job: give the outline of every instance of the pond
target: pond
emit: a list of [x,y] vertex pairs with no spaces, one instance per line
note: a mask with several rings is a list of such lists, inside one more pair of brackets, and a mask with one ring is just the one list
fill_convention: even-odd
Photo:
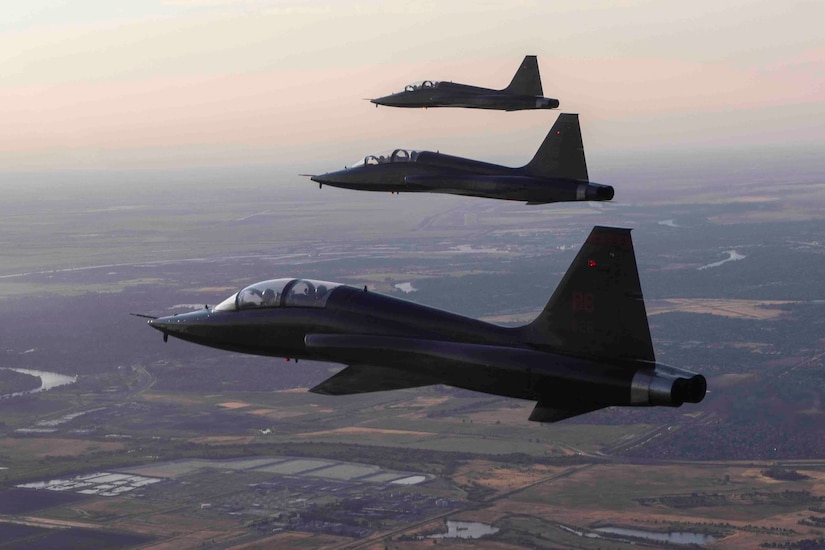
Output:
[[447,533],[431,535],[427,538],[435,539],[448,538],[473,539],[477,539],[487,535],[497,533],[499,529],[487,524],[477,522],[447,521]]
[[716,541],[717,537],[710,535],[688,532],[657,532],[634,529],[615,527],[602,527],[593,530],[602,533],[639,538],[660,542],[666,542],[674,544],[688,544],[699,545],[712,543]]

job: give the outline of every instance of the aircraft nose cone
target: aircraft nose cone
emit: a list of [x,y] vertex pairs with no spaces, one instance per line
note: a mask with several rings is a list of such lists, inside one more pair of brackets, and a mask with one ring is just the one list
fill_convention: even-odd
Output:
[[186,331],[183,324],[176,320],[175,316],[168,316],[155,319],[149,320],[147,325],[163,333],[164,341],[167,341],[169,335],[177,336]]
[[147,324],[151,327],[161,331],[167,330],[169,324],[167,320],[169,317],[162,317],[164,318],[153,319],[149,320]]
[[165,337],[169,335],[183,338],[187,335],[194,336],[203,331],[205,321],[212,315],[210,310],[205,309],[198,311],[153,319],[148,321],[148,325],[153,328],[162,332]]

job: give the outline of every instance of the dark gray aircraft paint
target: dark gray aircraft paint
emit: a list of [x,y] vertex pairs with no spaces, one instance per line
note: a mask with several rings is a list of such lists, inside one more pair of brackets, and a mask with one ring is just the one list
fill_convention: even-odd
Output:
[[578,114],[561,114],[530,162],[522,167],[514,168],[428,151],[397,149],[386,154],[369,155],[354,165],[342,170],[309,177],[321,186],[326,185],[348,189],[396,193],[419,192],[444,193],[507,200],[524,201],[530,204],[541,204],[574,201],[604,201],[613,199],[614,193],[612,186],[589,182]]
[[529,420],[552,422],[611,406],[677,406],[703,401],[707,385],[703,375],[656,363],[629,229],[595,227],[540,315],[532,323],[518,327],[503,327],[351,286],[306,279],[277,279],[249,285],[213,308],[147,321],[164,335],[230,351],[260,355],[342,363],[348,366],[309,391],[322,394],[342,395],[443,384],[491,394],[537,401]]
[[553,109],[559,106],[559,100],[544,97],[536,56],[528,55],[524,59],[509,85],[505,89],[498,90],[450,82],[426,80],[405,86],[404,91],[370,100],[373,104],[396,107],[419,108],[442,107],[459,107],[511,111],[537,109]]

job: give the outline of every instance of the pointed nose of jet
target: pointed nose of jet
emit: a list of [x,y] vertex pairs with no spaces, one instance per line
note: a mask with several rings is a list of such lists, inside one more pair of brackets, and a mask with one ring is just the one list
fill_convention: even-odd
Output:
[[357,180],[353,175],[350,170],[345,169],[343,170],[335,171],[313,176],[310,179],[320,185],[328,185],[338,187],[349,187],[352,182]]
[[205,322],[211,315],[211,311],[206,309],[193,312],[148,320],[148,325],[153,328],[160,331],[164,334],[164,339],[169,335],[181,338],[191,335],[197,334],[199,328],[203,327]]
[[412,107],[416,102],[416,98],[410,96],[410,94],[406,94],[402,92],[372,99],[369,101],[377,106],[379,105],[393,107]]

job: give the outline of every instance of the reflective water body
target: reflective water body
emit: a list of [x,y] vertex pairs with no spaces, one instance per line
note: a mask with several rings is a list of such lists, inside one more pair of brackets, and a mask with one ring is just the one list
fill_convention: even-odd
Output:
[[660,542],[667,542],[677,544],[708,544],[716,541],[718,539],[711,535],[687,532],[673,532],[663,533],[615,527],[594,528],[595,531],[602,533],[635,537]]
[[428,537],[432,539],[449,538],[476,539],[486,535],[497,533],[499,529],[487,524],[476,522],[447,521],[447,533],[432,535]]
[[734,250],[730,250],[725,252],[730,256],[726,259],[716,262],[699,267],[698,270],[703,270],[723,265],[725,263],[733,261],[738,261],[746,258],[746,256],[741,254]]
[[30,390],[1,395],[0,398],[6,398],[44,391],[57,387],[73,383],[77,381],[77,377],[68,376],[52,372],[18,368],[0,368],[3,370],[8,370],[36,377],[40,379],[41,383],[40,387]]

